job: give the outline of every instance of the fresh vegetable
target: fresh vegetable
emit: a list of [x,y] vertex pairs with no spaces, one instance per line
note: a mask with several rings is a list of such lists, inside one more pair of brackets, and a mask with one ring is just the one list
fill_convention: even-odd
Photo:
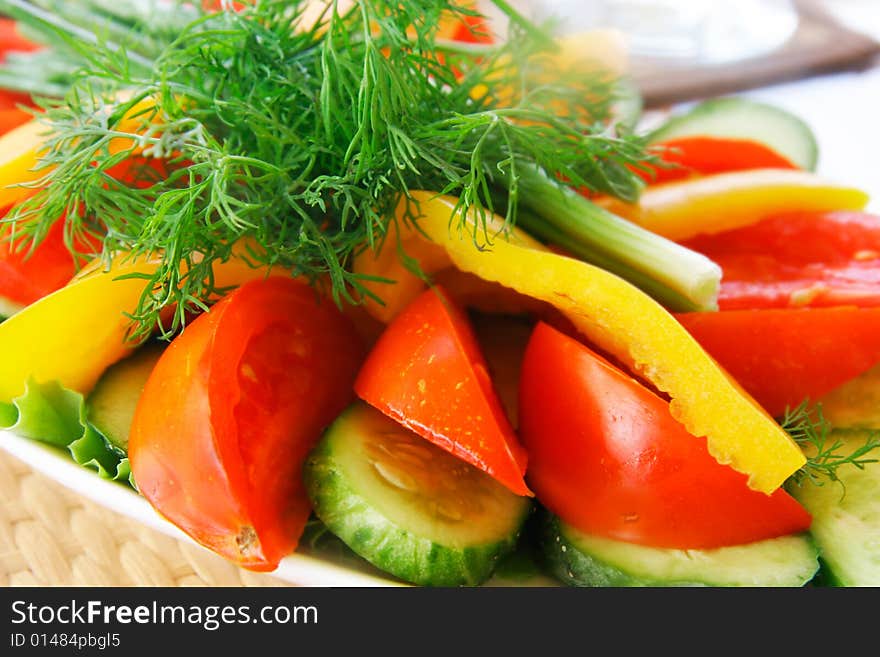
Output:
[[[41,175],[37,170],[39,159],[38,155],[45,129],[38,121],[32,119],[4,133],[0,138],[0,208],[9,208],[37,192],[34,185]],[[46,223],[51,225],[55,221]],[[59,215],[55,215],[56,221]]]
[[301,479],[302,464],[324,429],[352,401],[352,384],[363,354],[360,340],[349,320],[326,299],[320,300],[305,282],[280,275],[242,284],[193,321],[164,351],[145,385],[136,408],[130,432],[129,453],[133,475],[141,493],[161,513],[197,541],[241,566],[256,570],[270,570],[294,550],[311,510]]
[[[831,479],[872,461],[873,438],[844,457],[821,441],[827,423],[799,411],[776,422],[669,312],[716,310],[723,268],[689,245],[690,236],[789,210],[861,207],[864,194],[791,168],[809,160],[809,135],[779,113],[720,109],[684,122],[699,133],[666,137],[661,157],[690,152],[697,180],[646,186],[641,174],[658,166],[651,135],[637,134],[638,99],[621,70],[609,65],[621,51],[590,37],[556,41],[500,0],[494,3],[513,26],[506,41],[461,35],[459,26],[483,20],[470,0],[333,3],[321,14],[303,2],[268,0],[250,4],[163,3],[149,20],[135,19],[142,3],[0,0],[0,6],[46,46],[33,53],[15,53],[0,64],[0,83],[13,72],[24,93],[53,96],[38,119],[0,137],[0,198],[10,202],[7,241],[33,251],[63,216],[67,248],[87,234],[94,263],[58,290],[28,303],[0,329],[0,422],[21,434],[49,440],[108,478],[133,480],[156,508],[202,543],[247,568],[270,569],[298,545],[312,502],[358,552],[409,581],[428,584],[480,583],[516,545],[528,551],[522,523],[532,502],[523,472],[528,462],[511,429],[520,419],[516,389],[520,348],[503,367],[485,357],[458,302],[543,318],[601,351],[631,375],[601,379],[623,385],[661,422],[644,430],[649,437],[678,435],[702,455],[681,468],[731,520],[713,525],[692,506],[646,499],[651,486],[668,491],[657,467],[644,469],[644,517],[664,507],[686,518],[684,537],[802,547],[751,551],[754,579],[724,560],[715,573],[676,577],[679,565],[645,571],[592,551],[597,534],[564,545],[556,563],[587,579],[580,557],[610,564],[622,583],[800,583],[815,570],[815,549],[805,535],[752,541],[755,530],[798,531],[806,512],[779,486],[814,485],[817,462]],[[712,179],[715,186],[679,223],[694,232],[668,237],[627,221],[603,206],[649,207],[657,192]],[[317,438],[354,396],[355,371],[374,340],[377,365],[361,370],[379,407],[402,399],[410,405],[395,420],[360,400],[339,418],[316,449]],[[133,360],[113,364],[155,332],[171,342],[156,365],[124,373]],[[681,550],[613,540],[614,552],[636,561],[678,563]],[[421,338],[448,345],[449,369],[428,366],[406,350]],[[794,561],[776,581],[756,562],[782,555]],[[499,479],[455,456],[449,427],[470,442],[463,454]],[[639,522],[646,544],[679,531]],[[722,487],[733,476],[747,503],[733,504]],[[480,445],[466,415],[488,419]],[[426,303],[419,294],[435,296],[420,325],[409,313]],[[779,499],[801,514],[801,522],[786,525]],[[760,196],[770,188],[790,193],[780,206]],[[723,126],[745,120],[756,130],[730,135]],[[699,559],[735,548],[689,549]],[[408,419],[447,451],[402,426]],[[128,478],[127,436],[138,478]],[[730,168],[750,181],[737,191]],[[378,339],[379,325],[366,311],[391,324]],[[108,425],[107,409],[129,413]],[[599,489],[595,477],[574,488]],[[554,455],[567,468],[582,462]],[[869,376],[871,368],[831,393]],[[719,164],[719,141],[729,150]],[[853,356],[869,360],[868,346]]]
[[39,49],[39,45],[22,36],[19,31],[17,23],[11,18],[0,16],[0,61],[12,52],[31,52]]
[[456,307],[440,287],[424,292],[394,319],[371,350],[357,377],[354,389],[360,398],[419,435],[495,478],[519,496],[531,494],[523,479],[526,468],[526,454],[519,442],[495,390],[473,329],[463,311]]
[[0,136],[11,130],[31,120],[34,116],[20,106],[27,106],[29,99],[25,96],[0,90]]
[[715,359],[774,417],[781,417],[787,409],[793,409],[807,399],[815,401],[880,363],[880,308],[859,308],[852,306],[823,308],[740,310],[711,313],[687,313],[676,316],[678,320]]
[[688,111],[673,116],[649,134],[649,142],[656,143],[684,137],[703,137],[746,140],[764,145],[798,168],[811,171],[816,168],[818,157],[818,147],[815,136],[809,126],[799,117],[779,107],[742,97],[723,97],[706,100],[698,103]]
[[808,399],[814,402],[880,363],[880,341],[877,337],[880,272],[880,216],[855,212],[785,213],[746,227],[720,233],[695,237],[687,242],[690,247],[709,256],[723,267],[724,276],[719,297],[720,313],[687,313],[677,316],[686,328],[771,414],[778,416]]
[[795,473],[787,482],[788,486],[803,485],[807,482],[820,486],[829,483],[841,483],[840,473],[853,467],[861,468],[878,460],[876,450],[880,449],[880,434],[872,432],[864,433],[865,439],[862,445],[852,448],[849,453],[844,452],[845,443],[835,439],[835,427],[827,421],[822,405],[814,405],[804,402],[796,408],[787,411],[780,423],[809,456],[808,466]]
[[[685,250],[647,232],[625,227],[581,200],[553,202],[569,185],[634,201],[643,184],[627,166],[645,160],[643,137],[613,130],[614,80],[575,68],[549,83],[532,64],[558,47],[551,38],[500,0],[496,6],[511,18],[512,35],[495,45],[438,42],[438,18],[470,15],[468,6],[442,0],[366,1],[344,10],[334,5],[313,24],[304,15],[305,4],[268,0],[234,11],[217,12],[176,28],[174,44],[151,51],[123,38],[127,66],[119,66],[120,48],[84,37],[70,11],[49,27],[26,3],[2,0],[0,6],[51,40],[88,54],[90,72],[83,71],[63,103],[47,109],[45,126],[51,133],[41,154],[42,188],[12,211],[36,219],[28,229],[38,235],[47,215],[74,204],[85,212],[72,218],[80,226],[93,226],[97,208],[106,233],[104,252],[163,253],[148,282],[158,292],[141,298],[134,314],[157,321],[169,306],[198,310],[211,266],[227,254],[229,245],[248,238],[259,247],[253,258],[331,283],[334,298],[342,304],[365,295],[364,279],[351,270],[353,255],[382,244],[398,221],[409,225],[419,212],[401,218],[395,211],[413,189],[435,189],[456,196],[459,211],[451,219],[472,235],[472,248],[479,247],[481,231],[465,227],[469,209],[484,217],[499,209],[509,224],[517,222],[520,205],[529,205],[530,225],[559,225],[581,212],[580,222],[608,232],[620,228],[618,239],[602,243],[605,267],[625,258],[623,269],[687,298],[687,291],[708,290],[691,307],[713,307],[718,269],[693,253],[682,267]],[[100,186],[93,171],[142,150],[175,156],[175,170],[146,193],[128,186]],[[126,110],[117,100],[122,91],[152,119],[125,127]],[[295,76],[265,74],[294,62],[301,73]],[[122,149],[111,152],[104,147],[116,139]],[[106,107],[118,107],[108,123]],[[170,329],[178,330],[180,315],[175,315]],[[182,265],[194,273],[181,278]]]
[[826,307],[842,305],[855,305],[861,307],[880,305],[880,216],[861,212],[832,211],[828,212],[787,212],[751,225],[713,235],[701,235],[687,241],[688,246],[706,255],[722,267],[724,274],[718,299],[721,310],[736,309],[801,307]]
[[548,567],[559,580],[573,586],[631,587],[636,586],[661,587],[675,586],[750,587],[800,587],[810,582],[819,568],[818,551],[809,536],[804,534],[768,539],[752,543],[708,550],[682,550],[653,548],[592,535],[574,529],[551,514],[545,514],[541,547]]
[[62,387],[55,382],[39,383],[32,380],[27,383],[23,393],[8,403],[0,401],[0,428],[11,431],[16,435],[66,450],[74,462],[93,471],[102,478],[131,484],[131,469],[126,453],[110,442],[89,422],[87,408],[82,394]]
[[[807,484],[791,487],[792,494],[809,510],[813,517],[811,532],[820,550],[824,578],[830,584],[840,586],[880,586],[880,561],[877,556],[880,543],[880,524],[877,519],[880,512],[880,463],[875,460],[858,467],[850,467],[840,471],[839,485],[827,484],[820,486]],[[842,452],[851,453],[864,445],[868,432],[837,430],[828,439],[842,442]]]
[[[142,162],[144,152],[151,158],[160,159],[176,155],[155,143],[147,144],[143,134],[153,129],[157,114],[153,102],[143,98],[122,98],[129,95],[121,92],[117,97],[92,108],[94,119],[100,121],[105,131],[101,138],[91,142],[92,149],[87,161],[76,163],[64,161],[52,162],[46,158],[51,150],[83,145],[83,141],[53,133],[44,113],[0,136],[0,207],[11,207],[10,218],[18,222],[20,231],[38,245],[43,231],[47,231],[58,218],[66,215],[72,225],[71,232],[82,234],[105,234],[105,222],[87,221],[88,211],[106,210],[102,199],[95,198],[91,203],[76,203],[73,197],[59,198],[49,203],[36,202],[31,208],[25,202],[33,197],[45,195],[52,176],[64,177],[67,184],[76,187],[82,195],[110,193],[124,189],[143,196],[146,187],[138,182],[138,176],[130,176],[134,163]],[[113,184],[115,179],[129,184]]]
[[[34,103],[28,94],[20,93],[5,89],[0,83],[0,135],[32,119],[32,114],[23,108],[33,107]],[[13,20],[0,16],[0,67],[11,53],[27,53],[38,49],[38,45],[31,42],[24,38],[18,33],[16,24]]]
[[[32,304],[0,325],[0,401],[9,401],[23,392],[27,381],[32,378],[39,382],[59,382],[62,386],[84,394],[89,392],[108,366],[132,352],[138,343],[130,338],[133,327],[130,314],[145,291],[144,281],[155,269],[157,262],[129,257],[119,254],[108,269],[98,260],[85,268],[78,277],[62,288]],[[222,289],[251,280],[265,277],[270,270],[251,267],[237,251],[228,261],[217,264],[212,273],[211,283]]]
[[816,405],[820,405],[825,419],[832,427],[880,429],[880,363],[856,377],[844,383],[825,395],[814,400]]
[[[51,225],[48,233],[38,245],[31,251],[26,243],[12,243],[8,240],[0,242],[0,295],[9,307],[17,311],[67,284],[74,276],[78,267],[84,264],[81,260],[88,254],[94,252],[95,245],[86,236],[76,240],[77,244],[72,251],[65,242],[65,220],[61,218]],[[4,225],[0,231],[4,232],[10,229]],[[79,253],[78,258],[73,252]]]
[[858,189],[833,182],[806,171],[779,169],[760,169],[719,174],[648,187],[640,196],[637,204],[614,199],[596,200],[602,207],[643,227],[673,240],[682,241],[700,234],[712,234],[747,226],[781,213],[815,212],[863,209],[869,200],[868,194]]
[[636,170],[648,184],[659,184],[697,176],[756,169],[794,169],[798,168],[787,159],[760,142],[743,139],[701,136],[686,136],[673,138],[653,144],[650,150],[656,153],[664,165],[646,166]]
[[386,572],[416,584],[440,586],[476,585],[488,580],[500,558],[513,550],[532,504],[530,499],[514,494],[485,473],[433,445],[361,401],[350,407],[335,421],[304,465],[305,484],[319,519],[357,553]]
[[[22,0],[0,0],[0,13],[7,15],[5,27],[0,28],[0,50],[9,42],[5,60],[0,63],[0,87],[49,98],[63,98],[71,89],[83,68],[88,66],[90,58],[102,51],[114,53],[116,64],[124,62],[131,67],[144,66],[170,44],[180,32],[181,26],[199,18],[200,14],[195,3],[178,1],[164,2],[133,0],[40,0],[33,2]],[[79,47],[64,37],[71,32],[83,45]]]
[[87,398],[88,419],[110,442],[127,453],[130,431],[135,410],[146,382],[166,346],[164,342],[155,341],[138,348],[134,353],[109,367],[100,378]]
[[455,200],[427,193],[413,194],[420,208],[419,227],[426,238],[443,247],[457,268],[548,303],[561,312],[584,337],[601,350],[611,355],[632,373],[645,378],[653,386],[670,397],[671,414],[695,436],[706,436],[710,452],[717,460],[748,476],[751,488],[770,494],[806,462],[804,455],[787,434],[717,365],[672,315],[640,290],[606,271],[577,260],[547,251],[525,247],[500,235],[492,242],[492,249],[475,250],[470,242],[447,229],[456,205]]
[[532,334],[523,359],[519,399],[520,435],[529,455],[528,483],[544,506],[584,533],[656,548],[711,549],[760,541],[805,531],[810,526],[810,515],[781,488],[768,495],[748,488],[746,476],[719,462],[708,453],[705,442],[692,435],[669,412],[668,402],[591,351],[586,345],[540,322]]

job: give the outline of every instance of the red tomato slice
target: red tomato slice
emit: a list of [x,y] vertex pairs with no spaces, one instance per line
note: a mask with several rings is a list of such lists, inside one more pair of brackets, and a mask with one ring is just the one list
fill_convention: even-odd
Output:
[[685,313],[676,317],[700,343],[772,416],[781,417],[788,407],[793,409],[806,399],[817,399],[880,362],[880,308],[835,307],[807,309],[775,309]]
[[634,169],[648,184],[658,184],[683,179],[694,176],[763,168],[774,168],[797,169],[798,167],[785,157],[762,143],[746,139],[714,137],[708,136],[690,136],[671,139],[652,145],[652,149],[664,162],[677,166],[669,167],[652,167],[650,173]]
[[21,36],[17,28],[16,22],[11,18],[0,17],[0,62],[4,58],[6,53],[14,51],[29,52],[43,48],[40,44],[35,43]]
[[526,467],[526,454],[519,443],[490,377],[487,365],[467,316],[451,301],[442,288],[434,287],[421,294],[392,321],[371,350],[355,382],[355,391],[365,401],[426,439],[486,472],[519,495],[532,495],[522,478]]
[[[100,250],[100,242],[95,239],[81,238],[75,243],[74,251],[84,256],[78,264],[65,243],[65,228],[63,220],[58,220],[51,227],[44,238],[32,251],[15,247],[6,240],[0,239],[0,298],[15,306],[25,306],[62,287],[76,274],[78,267]],[[118,164],[107,171],[108,175],[139,188],[149,187],[157,176],[167,176],[168,170],[165,162],[154,158],[131,158]]]
[[[77,265],[71,252],[65,244],[65,223],[62,218],[54,223],[38,246],[29,253],[27,249],[18,250],[6,240],[0,239],[0,297],[18,305],[25,306],[62,287],[73,277],[77,270]],[[97,246],[84,238],[77,243],[76,252],[84,254],[94,253]]]
[[719,296],[719,308],[723,310],[740,309],[831,306],[838,305],[880,306],[880,216],[855,212],[825,212],[780,215],[749,226],[713,235],[701,235],[685,242],[685,246],[704,254],[721,266],[723,275]]
[[528,482],[542,504],[580,531],[658,548],[705,549],[742,544],[803,531],[809,527],[811,518],[804,508],[780,488],[769,496],[749,488],[744,475],[718,463],[707,451],[705,440],[691,435],[670,413],[667,402],[592,352],[588,347],[540,322],[532,334],[523,360],[519,399],[520,434],[529,454]]
[[13,102],[8,97],[4,98],[4,93],[0,90],[0,135],[1,135],[13,129],[30,121],[33,117],[29,112],[18,108],[14,105],[8,108],[3,107],[5,101]]
[[300,476],[302,463],[324,429],[353,398],[352,385],[363,355],[362,344],[350,321],[328,300],[318,301],[315,292],[303,282],[285,277],[273,277],[244,284],[197,318],[166,349],[147,382],[135,412],[130,438],[129,454],[137,487],[159,512],[200,543],[244,567],[255,570],[271,570],[295,548],[311,510]]

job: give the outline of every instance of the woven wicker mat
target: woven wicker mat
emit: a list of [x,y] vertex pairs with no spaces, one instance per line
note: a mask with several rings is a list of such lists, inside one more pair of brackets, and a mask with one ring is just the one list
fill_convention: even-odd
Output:
[[39,473],[6,452],[0,451],[0,586],[283,586],[287,583],[269,575],[243,570],[198,546],[171,538],[120,515],[81,498],[71,491]]

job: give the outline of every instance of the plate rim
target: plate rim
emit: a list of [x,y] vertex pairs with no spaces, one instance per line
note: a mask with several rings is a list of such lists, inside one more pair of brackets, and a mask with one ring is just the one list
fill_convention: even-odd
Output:
[[[73,461],[57,448],[22,436],[9,429],[0,431],[0,448],[54,482],[106,509],[113,511],[174,539],[194,545],[219,558],[223,558],[201,545],[156,511],[144,497],[120,483],[101,478],[96,472]],[[291,585],[305,587],[408,587],[407,583],[360,571],[347,565],[336,563],[329,558],[294,552],[283,559],[277,569],[264,573]]]

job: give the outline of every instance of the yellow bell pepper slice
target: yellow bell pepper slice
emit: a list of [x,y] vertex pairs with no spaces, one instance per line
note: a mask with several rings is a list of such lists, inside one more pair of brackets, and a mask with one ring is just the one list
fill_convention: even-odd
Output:
[[[387,324],[427,287],[426,280],[434,274],[452,266],[450,255],[444,247],[429,241],[410,228],[398,229],[393,225],[381,249],[365,249],[356,255],[353,262],[353,272],[363,277],[362,285],[377,298],[365,297],[363,303],[365,310],[376,319]],[[534,250],[544,250],[545,246],[522,231],[514,231],[509,236],[510,240]],[[500,217],[490,216],[487,228],[490,236],[503,228]],[[403,265],[401,256],[408,258],[417,263],[423,277]]]
[[513,233],[523,241],[496,239],[490,248],[476,249],[470,234],[450,230],[450,221],[456,200],[422,191],[415,195],[420,205],[419,229],[437,246],[442,247],[457,268],[511,288],[524,295],[547,302],[563,313],[590,342],[619,359],[623,364],[671,397],[670,412],[696,437],[706,436],[709,451],[715,459],[747,475],[750,488],[771,493],[806,462],[804,454],[790,436],[710,357],[667,310],[636,287],[603,269],[532,245],[518,230]]
[[[0,325],[0,401],[8,402],[22,394],[29,379],[41,382],[57,381],[63,386],[84,394],[88,393],[106,368],[129,353],[137,344],[127,339],[132,322],[125,314],[135,309],[147,282],[141,278],[119,278],[136,274],[151,274],[160,263],[155,259],[117,257],[108,269],[96,261],[66,286],[30,305]],[[268,274],[267,268],[253,268],[237,257],[214,265],[214,283],[218,288],[231,287]]]
[[864,191],[829,181],[811,172],[780,169],[759,169],[746,171],[716,174],[682,181],[650,186],[643,191],[638,203],[632,204],[608,197],[595,201],[608,210],[668,239],[679,241],[701,234],[711,234],[753,224],[777,213],[844,210],[862,210],[870,199]]

